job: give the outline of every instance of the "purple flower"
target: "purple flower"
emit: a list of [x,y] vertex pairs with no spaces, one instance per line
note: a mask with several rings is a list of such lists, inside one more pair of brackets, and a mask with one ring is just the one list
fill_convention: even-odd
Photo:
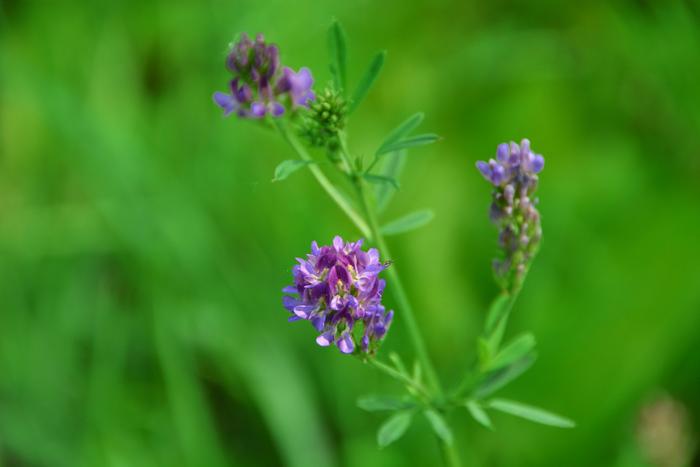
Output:
[[[284,288],[283,305],[290,313],[289,321],[308,320],[319,333],[316,339],[317,344],[325,347],[335,343],[340,351],[347,354],[356,352],[374,354],[393,320],[393,311],[386,311],[381,301],[386,282],[377,276],[389,265],[380,261],[377,249],[362,250],[362,240],[352,243],[343,241],[342,237],[336,236],[332,245],[319,247],[315,241],[311,245],[311,253],[304,258],[297,258],[298,264],[293,267],[294,284]],[[361,335],[360,344],[356,344],[356,337]]]
[[503,253],[501,258],[494,261],[494,270],[503,287],[509,290],[519,286],[530,263],[538,249],[542,234],[540,215],[536,207],[538,200],[533,196],[538,184],[538,174],[544,167],[544,157],[531,151],[530,140],[523,139],[519,145],[514,142],[499,144],[496,153],[496,158],[488,161],[477,161],[476,166],[479,171],[495,188],[489,214],[491,220],[499,226],[499,243]]
[[226,61],[227,68],[235,76],[231,83],[231,93],[216,92],[213,96],[214,102],[223,109],[225,117],[233,113],[245,118],[259,118],[269,115],[276,117],[282,116],[286,111],[285,102],[290,109],[308,106],[315,96],[311,89],[313,78],[309,69],[303,67],[297,74],[290,68],[280,66],[279,48],[275,45],[266,43],[263,34],[258,34],[253,42],[244,32],[238,42],[233,45]]
[[314,81],[309,69],[303,66],[297,74],[289,67],[283,68],[283,74],[277,85],[278,92],[288,92],[294,105],[297,106],[304,106],[308,107],[309,103],[315,99],[315,95],[311,89]]
[[516,177],[536,179],[536,174],[540,172],[544,166],[544,160],[543,156],[532,152],[530,148],[530,141],[524,138],[519,145],[514,142],[500,144],[497,149],[496,160],[490,158],[488,162],[481,161],[477,161],[476,166],[483,176],[495,186],[499,186],[510,183]]

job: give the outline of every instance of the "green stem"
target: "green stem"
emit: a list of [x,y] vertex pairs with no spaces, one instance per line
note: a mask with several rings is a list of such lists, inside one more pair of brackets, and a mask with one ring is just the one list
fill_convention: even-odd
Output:
[[[381,233],[377,219],[362,181],[355,172],[346,146],[345,135],[341,133],[340,137],[343,160],[347,166],[348,174],[356,187],[367,222],[357,212],[331,183],[316,165],[310,164],[309,168],[319,183],[331,197],[355,224],[363,235],[374,242],[386,257],[391,257],[388,247]],[[392,289],[403,319],[407,324],[410,336],[418,359],[425,372],[428,385],[442,404],[445,395],[430,359],[411,306],[400,279],[395,266],[388,269],[388,274],[392,284]],[[380,370],[412,387],[427,397],[428,402],[432,399],[425,389],[417,382],[381,362],[373,361],[373,365]],[[289,133],[283,123],[276,120],[275,124],[282,135],[302,160],[314,161],[294,136]],[[460,467],[459,457],[453,445],[446,443],[440,439],[440,443],[446,465],[450,467]]]
[[440,440],[440,445],[443,457],[445,464],[449,467],[461,467],[461,462],[457,451],[453,442],[451,445]]
[[407,375],[380,361],[375,358],[371,358],[367,361],[374,367],[391,377],[401,382],[408,387],[412,388],[423,397],[425,401],[430,401],[430,396],[423,386],[419,382],[415,381]]
[[[505,312],[496,325],[495,329],[490,334],[484,333],[483,338],[486,339],[490,348],[493,353],[497,353],[503,338],[512,309],[519,296],[524,281],[527,274],[527,270],[517,285],[515,285],[511,291],[504,290],[500,293],[508,295],[508,301]],[[474,389],[476,383],[483,377],[483,373],[478,369],[479,365],[476,364],[477,369],[473,372],[468,372],[457,388],[452,394],[451,398],[453,399],[462,397],[468,392]]]
[[[413,343],[417,357],[425,372],[429,387],[437,394],[438,398],[442,398],[442,389],[433,366],[431,362],[417,322],[411,306],[397,271],[396,265],[392,265],[387,271],[397,303],[402,319],[407,325],[410,337]],[[362,207],[368,221],[371,233],[371,238],[385,257],[391,258],[390,252],[383,236],[380,231],[377,219],[362,180],[356,178],[355,182]]]
[[[320,185],[357,227],[361,234],[368,238],[371,234],[370,229],[365,221],[350,203],[335,187],[328,179],[316,163],[312,163],[307,166]],[[314,160],[296,138],[287,129],[284,123],[275,120],[276,127],[280,132],[283,137],[302,160],[314,162]]]

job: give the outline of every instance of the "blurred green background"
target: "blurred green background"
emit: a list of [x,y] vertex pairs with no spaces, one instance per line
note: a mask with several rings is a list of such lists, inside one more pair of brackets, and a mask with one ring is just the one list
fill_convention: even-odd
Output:
[[[165,1],[24,2],[4,0],[0,16],[0,466],[371,466],[436,465],[440,451],[423,420],[393,447],[377,450],[374,436],[383,416],[364,413],[354,406],[358,395],[399,392],[400,388],[356,360],[316,346],[313,329],[303,323],[288,324],[279,299],[295,257],[305,253],[312,239],[328,243],[336,233],[354,239],[358,234],[305,170],[282,183],[269,183],[276,164],[293,156],[279,137],[248,122],[223,118],[210,99],[213,91],[226,89],[226,46],[239,31],[261,32],[280,45],[285,64],[311,67],[320,85],[329,82],[325,33],[332,16],[342,21],[350,39],[350,78],[356,81],[377,48],[390,51],[383,74],[350,124],[352,149],[368,155],[390,129],[416,110],[427,112],[423,129],[443,135],[442,143],[412,151],[400,192],[388,212],[389,219],[418,208],[433,208],[437,218],[425,228],[389,240],[440,373],[454,384],[474,354],[474,341],[496,287],[489,272],[497,235],[487,218],[490,189],[474,168],[475,160],[492,156],[498,143],[527,136],[548,161],[539,188],[545,240],[513,316],[509,333],[533,330],[541,356],[532,370],[500,394],[566,414],[579,422],[575,430],[558,430],[495,414],[496,433],[482,429],[461,410],[451,416],[464,462],[468,466],[681,466],[644,459],[650,443],[640,442],[641,408],[668,393],[683,417],[661,417],[651,423],[696,441],[700,426],[700,96],[700,5],[696,2],[463,2],[442,0],[169,2]],[[384,348],[410,357],[411,351],[400,311]]]

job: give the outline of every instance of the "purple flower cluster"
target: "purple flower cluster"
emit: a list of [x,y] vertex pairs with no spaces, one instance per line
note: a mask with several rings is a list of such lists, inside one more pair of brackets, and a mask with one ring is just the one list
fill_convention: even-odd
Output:
[[497,149],[496,160],[491,159],[487,162],[477,161],[476,166],[483,176],[495,186],[489,217],[499,226],[499,243],[503,251],[503,258],[494,261],[494,268],[496,275],[502,282],[503,287],[510,290],[519,286],[527,270],[529,263],[537,252],[542,234],[540,215],[536,207],[538,200],[533,197],[538,181],[538,173],[544,168],[544,157],[531,151],[529,140],[523,139],[519,145],[514,142],[500,144]]
[[288,67],[281,67],[279,57],[279,50],[276,45],[266,43],[262,34],[258,34],[253,42],[244,32],[238,42],[233,45],[226,62],[227,67],[235,77],[230,81],[230,93],[216,92],[213,96],[214,102],[222,108],[225,116],[235,113],[244,118],[260,118],[266,115],[280,117],[288,108],[307,107],[315,97],[312,90],[313,78],[309,69],[304,67],[297,72]]
[[393,310],[387,312],[381,302],[386,282],[377,276],[389,265],[380,261],[377,249],[361,250],[362,240],[352,243],[343,241],[342,237],[336,236],[332,245],[319,247],[314,241],[311,246],[311,252],[306,259],[297,258],[298,264],[293,267],[294,284],[284,288],[283,305],[291,314],[288,321],[308,320],[320,334],[315,341],[321,346],[328,346],[334,343],[342,353],[349,354],[358,350],[356,338],[361,332],[355,328],[359,321],[362,325],[359,352],[374,354],[390,326],[393,316]]

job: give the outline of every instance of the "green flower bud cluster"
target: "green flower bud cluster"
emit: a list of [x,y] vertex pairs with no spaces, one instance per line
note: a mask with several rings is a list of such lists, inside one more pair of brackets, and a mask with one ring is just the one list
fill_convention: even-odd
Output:
[[332,158],[337,154],[340,144],[338,133],[345,128],[347,106],[345,101],[339,93],[330,88],[327,88],[319,94],[309,108],[303,115],[303,120],[300,129],[300,133],[312,146],[326,149]]

